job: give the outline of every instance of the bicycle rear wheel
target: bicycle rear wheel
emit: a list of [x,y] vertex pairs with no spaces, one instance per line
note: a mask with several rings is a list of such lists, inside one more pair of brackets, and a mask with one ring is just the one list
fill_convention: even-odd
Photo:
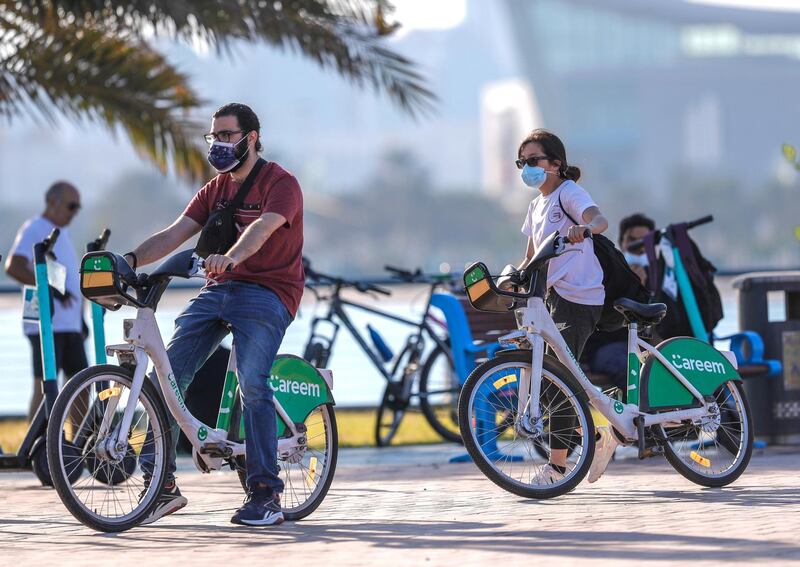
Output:
[[377,412],[375,428],[375,440],[378,447],[388,446],[396,434],[408,408],[413,394],[412,390],[419,375],[419,351],[416,345],[408,343],[395,361],[392,369],[391,376],[400,375],[398,379],[388,381],[379,406]]
[[[304,422],[306,429],[306,446],[288,459],[279,459],[278,463],[282,471],[281,477],[284,483],[284,491],[281,498],[281,505],[285,519],[290,521],[303,519],[316,510],[324,499],[331,485],[334,476],[338,455],[338,430],[333,404],[325,404],[314,409]],[[248,492],[247,479],[246,459],[239,456],[236,460],[238,476],[243,489]],[[234,411],[234,423],[239,423],[239,419]]]
[[753,432],[750,410],[740,381],[727,381],[715,391],[712,413],[699,420],[659,425],[658,430],[663,441],[666,458],[679,473],[692,482],[709,487],[722,487],[735,481],[745,470],[751,457],[753,445]]
[[419,388],[420,407],[428,422],[431,426],[444,440],[462,444],[458,423],[458,398],[461,387],[454,366],[452,359],[448,352],[437,345],[427,358],[421,374]]
[[[48,463],[54,486],[61,500],[74,517],[90,528],[105,532],[124,531],[140,523],[156,504],[167,473],[166,465],[170,436],[167,414],[160,396],[151,382],[145,379],[138,399],[130,399],[132,372],[125,368],[109,364],[87,368],[67,382],[56,400],[48,425],[47,436]],[[125,447],[116,447],[109,440],[121,426],[124,410],[133,403],[133,420],[124,435]],[[91,461],[94,474],[85,476],[71,485],[70,478],[76,467],[82,467]],[[96,411],[108,420],[107,427],[101,427],[103,420],[83,420],[83,427],[70,416],[78,414],[85,416]],[[77,459],[62,448],[76,439],[84,439]],[[116,484],[99,482],[97,473],[100,469],[105,480],[120,480]]]

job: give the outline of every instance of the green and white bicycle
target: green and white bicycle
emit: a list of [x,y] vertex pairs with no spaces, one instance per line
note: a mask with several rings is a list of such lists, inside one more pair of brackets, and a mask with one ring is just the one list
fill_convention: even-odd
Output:
[[[172,371],[154,314],[159,301],[172,278],[203,278],[202,261],[190,251],[176,253],[149,275],[135,273],[121,256],[108,252],[89,252],[82,261],[81,280],[83,296],[113,311],[128,305],[137,309],[136,319],[124,319],[124,343],[107,346],[107,354],[116,356],[121,364],[92,366],[72,378],[58,396],[48,425],[47,438],[57,445],[48,447],[49,464],[55,488],[68,510],[85,525],[102,532],[119,532],[138,525],[150,513],[165,482],[171,437],[167,411],[172,414],[192,445],[195,465],[205,473],[227,466],[236,471],[245,489],[246,469],[243,419],[235,365],[235,351],[231,351],[216,427],[204,425],[187,410]],[[278,355],[268,378],[275,394],[278,428],[278,459],[285,487],[281,502],[286,520],[298,520],[310,514],[320,505],[330,487],[337,462],[338,440],[330,371],[316,369],[297,356]],[[120,483],[112,485],[97,483],[95,474],[70,483],[70,474],[88,461],[111,477],[120,477]],[[80,455],[66,454],[61,448],[74,438],[89,439]],[[146,375],[149,360],[153,362],[163,397]],[[152,471],[151,481],[147,483],[141,465],[145,460]],[[72,422],[70,415],[84,415],[81,423]],[[79,405],[79,412],[69,410]]]
[[[640,458],[660,451],[680,474],[699,485],[721,488],[737,479],[749,464],[753,443],[752,421],[733,353],[720,351],[693,337],[672,338],[654,347],[639,338],[638,329],[659,323],[667,311],[664,304],[640,304],[628,299],[618,299],[614,307],[624,315],[628,325],[628,381],[626,399],[615,399],[595,389],[566,345],[544,303],[547,266],[550,259],[575,250],[557,232],[544,243],[528,269],[532,275],[527,291],[501,291],[483,262],[470,265],[463,275],[470,301],[475,308],[488,311],[515,311],[519,330],[500,338],[501,343],[510,348],[499,351],[496,357],[478,366],[467,379],[459,399],[459,427],[467,449],[482,473],[505,490],[524,497],[544,499],[560,496],[574,489],[587,474],[595,451],[595,431],[590,404],[609,421],[619,442],[638,446]],[[566,472],[561,479],[543,471],[556,447],[567,453]],[[546,344],[556,355],[545,354]],[[522,307],[514,309],[516,302],[524,302]]]

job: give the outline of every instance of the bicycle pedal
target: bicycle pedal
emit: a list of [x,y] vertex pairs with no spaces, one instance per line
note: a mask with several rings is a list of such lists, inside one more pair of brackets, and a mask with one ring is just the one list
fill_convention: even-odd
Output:
[[648,447],[644,451],[643,458],[650,458],[659,456],[664,455],[664,450],[663,446],[657,445]]
[[645,433],[644,422],[644,416],[638,416],[633,419],[633,421],[637,428],[638,437],[637,441],[638,447],[638,458],[641,460],[646,458]]
[[206,443],[199,450],[200,454],[208,455],[213,458],[228,458],[232,456],[233,452],[232,448],[224,443]]

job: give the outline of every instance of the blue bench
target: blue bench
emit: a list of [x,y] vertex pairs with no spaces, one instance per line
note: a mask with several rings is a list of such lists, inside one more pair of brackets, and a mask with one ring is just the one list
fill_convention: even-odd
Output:
[[737,361],[739,373],[744,379],[760,376],[765,377],[773,377],[779,375],[782,371],[782,364],[779,360],[764,359],[764,342],[758,333],[751,331],[744,331],[723,337],[712,336],[712,342],[723,340],[730,340],[729,350],[733,352]]

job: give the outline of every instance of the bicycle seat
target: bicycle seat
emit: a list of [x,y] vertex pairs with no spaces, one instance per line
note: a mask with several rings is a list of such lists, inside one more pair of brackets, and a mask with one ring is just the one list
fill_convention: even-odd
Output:
[[663,318],[667,311],[667,306],[662,303],[645,304],[637,302],[627,298],[620,298],[614,302],[614,308],[621,313],[628,323],[632,322],[650,324],[658,324]]

